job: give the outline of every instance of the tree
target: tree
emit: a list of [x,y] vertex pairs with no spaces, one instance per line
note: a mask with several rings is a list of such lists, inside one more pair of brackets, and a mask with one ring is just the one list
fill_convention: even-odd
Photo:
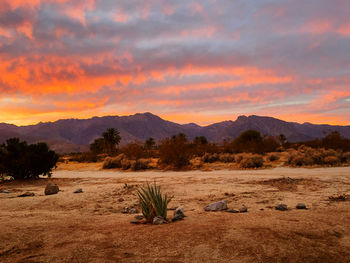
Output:
[[155,141],[154,138],[151,137],[145,141],[145,143],[144,147],[149,150],[153,149],[155,145]]
[[172,165],[177,168],[181,168],[189,164],[189,160],[191,155],[190,146],[185,135],[182,133],[177,134],[179,135],[175,135],[170,138],[167,138],[161,142],[159,153],[160,155],[160,160],[163,164]]
[[93,143],[90,144],[90,150],[92,153],[96,155],[99,154],[103,153],[105,149],[105,142],[104,138],[99,138],[95,139]]
[[278,138],[279,141],[281,145],[285,144],[287,141],[287,139],[285,135],[284,134],[280,134]]
[[108,128],[102,135],[104,140],[106,152],[110,154],[115,152],[116,151],[116,147],[120,142],[121,139],[120,134],[118,130],[114,128]]
[[51,176],[52,169],[56,167],[56,164],[58,160],[58,155],[54,151],[50,150],[46,143],[39,143],[28,145],[25,141],[21,142],[18,138],[11,138],[6,141],[6,143],[0,146],[0,174],[5,174],[14,178],[14,179],[18,179],[39,178],[40,175]]
[[204,136],[196,136],[193,141],[194,144],[199,145],[204,145],[208,144],[208,141],[206,137]]

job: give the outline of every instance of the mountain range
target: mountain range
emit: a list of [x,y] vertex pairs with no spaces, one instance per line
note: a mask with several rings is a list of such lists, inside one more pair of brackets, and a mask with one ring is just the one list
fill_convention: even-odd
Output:
[[337,131],[345,137],[350,139],[350,126],[319,125],[308,123],[301,124],[294,122],[288,122],[271,117],[266,117],[253,115],[249,116],[240,116],[234,121],[225,121],[205,126],[200,126],[194,123],[184,124],[179,124],[165,120],[151,113],[139,113],[128,116],[115,116],[95,117],[88,119],[65,119],[52,122],[41,122],[35,125],[19,126],[4,123],[0,123],[0,144],[10,137],[17,137],[30,143],[41,141],[47,142],[52,148],[58,152],[66,152],[83,151],[88,149],[89,144],[99,137],[108,128],[115,128],[119,130],[122,139],[121,145],[136,141],[144,141],[152,136],[157,141],[178,133],[184,133],[191,140],[196,136],[206,136],[210,142],[222,142],[224,139],[229,140],[236,138],[241,132],[251,129],[258,130],[264,135],[274,135],[284,134],[288,141],[292,142],[309,140],[323,137],[328,133],[332,131]]

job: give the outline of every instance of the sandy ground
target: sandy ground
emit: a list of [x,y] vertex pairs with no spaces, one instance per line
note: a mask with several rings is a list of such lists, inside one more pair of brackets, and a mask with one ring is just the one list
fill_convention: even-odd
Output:
[[[328,196],[350,195],[350,167],[305,169],[301,168],[279,168],[259,170],[222,170],[207,172],[198,171],[178,172],[163,172],[157,171],[135,172],[102,171],[95,165],[81,165],[71,169],[61,168],[55,171],[52,178],[26,182],[13,182],[0,184],[0,262],[259,262],[350,262],[350,201],[331,201]],[[150,225],[131,225],[130,221],[135,215],[121,213],[125,207],[133,207],[137,201],[136,190],[138,186],[155,180],[165,192],[175,197],[168,207],[184,206],[187,217],[182,221],[158,226]],[[206,212],[202,209],[211,202],[226,199],[230,208],[239,209],[244,203],[248,208],[248,213]],[[57,195],[44,196],[44,188],[48,180],[57,183],[61,190]],[[290,209],[284,212],[274,210],[274,205],[285,202]],[[24,191],[31,191],[35,193],[34,197],[16,197]],[[308,210],[296,210],[295,205],[300,202],[306,203]],[[83,188],[83,194],[73,194],[74,190],[79,187]],[[168,210],[168,218],[172,216],[173,211]],[[2,193],[7,189],[11,193]]]

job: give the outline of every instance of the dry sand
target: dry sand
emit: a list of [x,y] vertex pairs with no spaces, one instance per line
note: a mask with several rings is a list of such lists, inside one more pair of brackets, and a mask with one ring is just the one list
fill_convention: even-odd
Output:
[[[98,165],[77,165],[72,168],[62,167],[55,172],[49,181],[57,183],[62,191],[55,195],[45,197],[44,188],[48,179],[25,182],[15,182],[0,184],[0,190],[8,189],[11,193],[0,193],[0,262],[350,262],[350,201],[330,201],[328,197],[342,194],[350,195],[350,167],[305,169],[301,168],[279,168],[260,170],[221,170],[209,172],[196,171],[180,172],[161,172],[157,171],[135,172],[100,171]],[[164,191],[175,196],[169,207],[184,206],[187,217],[182,221],[158,226],[148,225],[133,225],[128,222],[135,216],[121,213],[126,206],[131,207],[137,202],[136,191],[138,185],[156,180]],[[229,208],[238,209],[243,204],[249,208],[247,213],[206,212],[202,209],[208,203],[226,198]],[[290,209],[284,212],[274,210],[274,205],[285,202]],[[17,197],[21,192],[30,191],[35,193],[34,197]],[[308,210],[296,210],[295,205],[300,202],[306,203]],[[83,194],[73,194],[74,189],[83,188]],[[168,211],[168,217],[172,217],[172,211]]]

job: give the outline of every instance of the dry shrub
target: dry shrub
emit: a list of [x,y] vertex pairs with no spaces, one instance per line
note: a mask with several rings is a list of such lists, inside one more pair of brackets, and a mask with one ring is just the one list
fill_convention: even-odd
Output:
[[144,158],[140,158],[142,159],[139,159],[132,163],[131,168],[132,170],[136,171],[141,170],[145,170],[150,168],[149,163],[150,165],[150,160]]
[[267,156],[267,160],[270,160],[268,161],[273,162],[278,160],[281,158],[277,155],[272,153]]
[[145,170],[151,168],[150,163],[151,162],[149,159],[145,159],[143,158],[135,160],[128,160],[125,154],[121,154],[115,157],[106,157],[103,164],[103,169],[122,168],[120,169],[126,170],[130,169],[135,171],[140,170]]
[[123,154],[119,154],[118,156],[114,157],[107,157],[104,159],[103,168],[104,169],[121,168],[122,168],[122,161],[127,157]]
[[202,157],[202,161],[205,163],[213,163],[217,161],[219,161],[219,154],[215,153],[205,153]]
[[253,154],[242,153],[240,154],[236,154],[235,156],[235,160],[237,164],[240,164],[242,160],[247,158],[251,156]]
[[196,157],[192,159],[191,158],[190,162],[192,169],[199,169],[203,166],[203,162],[201,157]]
[[322,148],[316,149],[302,145],[296,150],[289,151],[288,164],[294,166],[301,166],[324,165],[339,165],[341,162],[341,154],[334,150],[330,149],[326,150]]
[[345,163],[350,163],[350,152],[346,152],[344,153],[343,153],[341,157],[341,161]]
[[233,154],[227,153],[221,153],[223,154],[219,154],[219,161],[223,162],[224,163],[231,163],[235,162],[235,156]]
[[340,163],[340,159],[335,156],[328,156],[324,158],[324,163],[328,165],[339,165]]
[[264,163],[263,160],[262,156],[257,154],[246,154],[248,155],[243,155],[243,156],[240,162],[240,167],[243,168],[258,168],[262,167]]

